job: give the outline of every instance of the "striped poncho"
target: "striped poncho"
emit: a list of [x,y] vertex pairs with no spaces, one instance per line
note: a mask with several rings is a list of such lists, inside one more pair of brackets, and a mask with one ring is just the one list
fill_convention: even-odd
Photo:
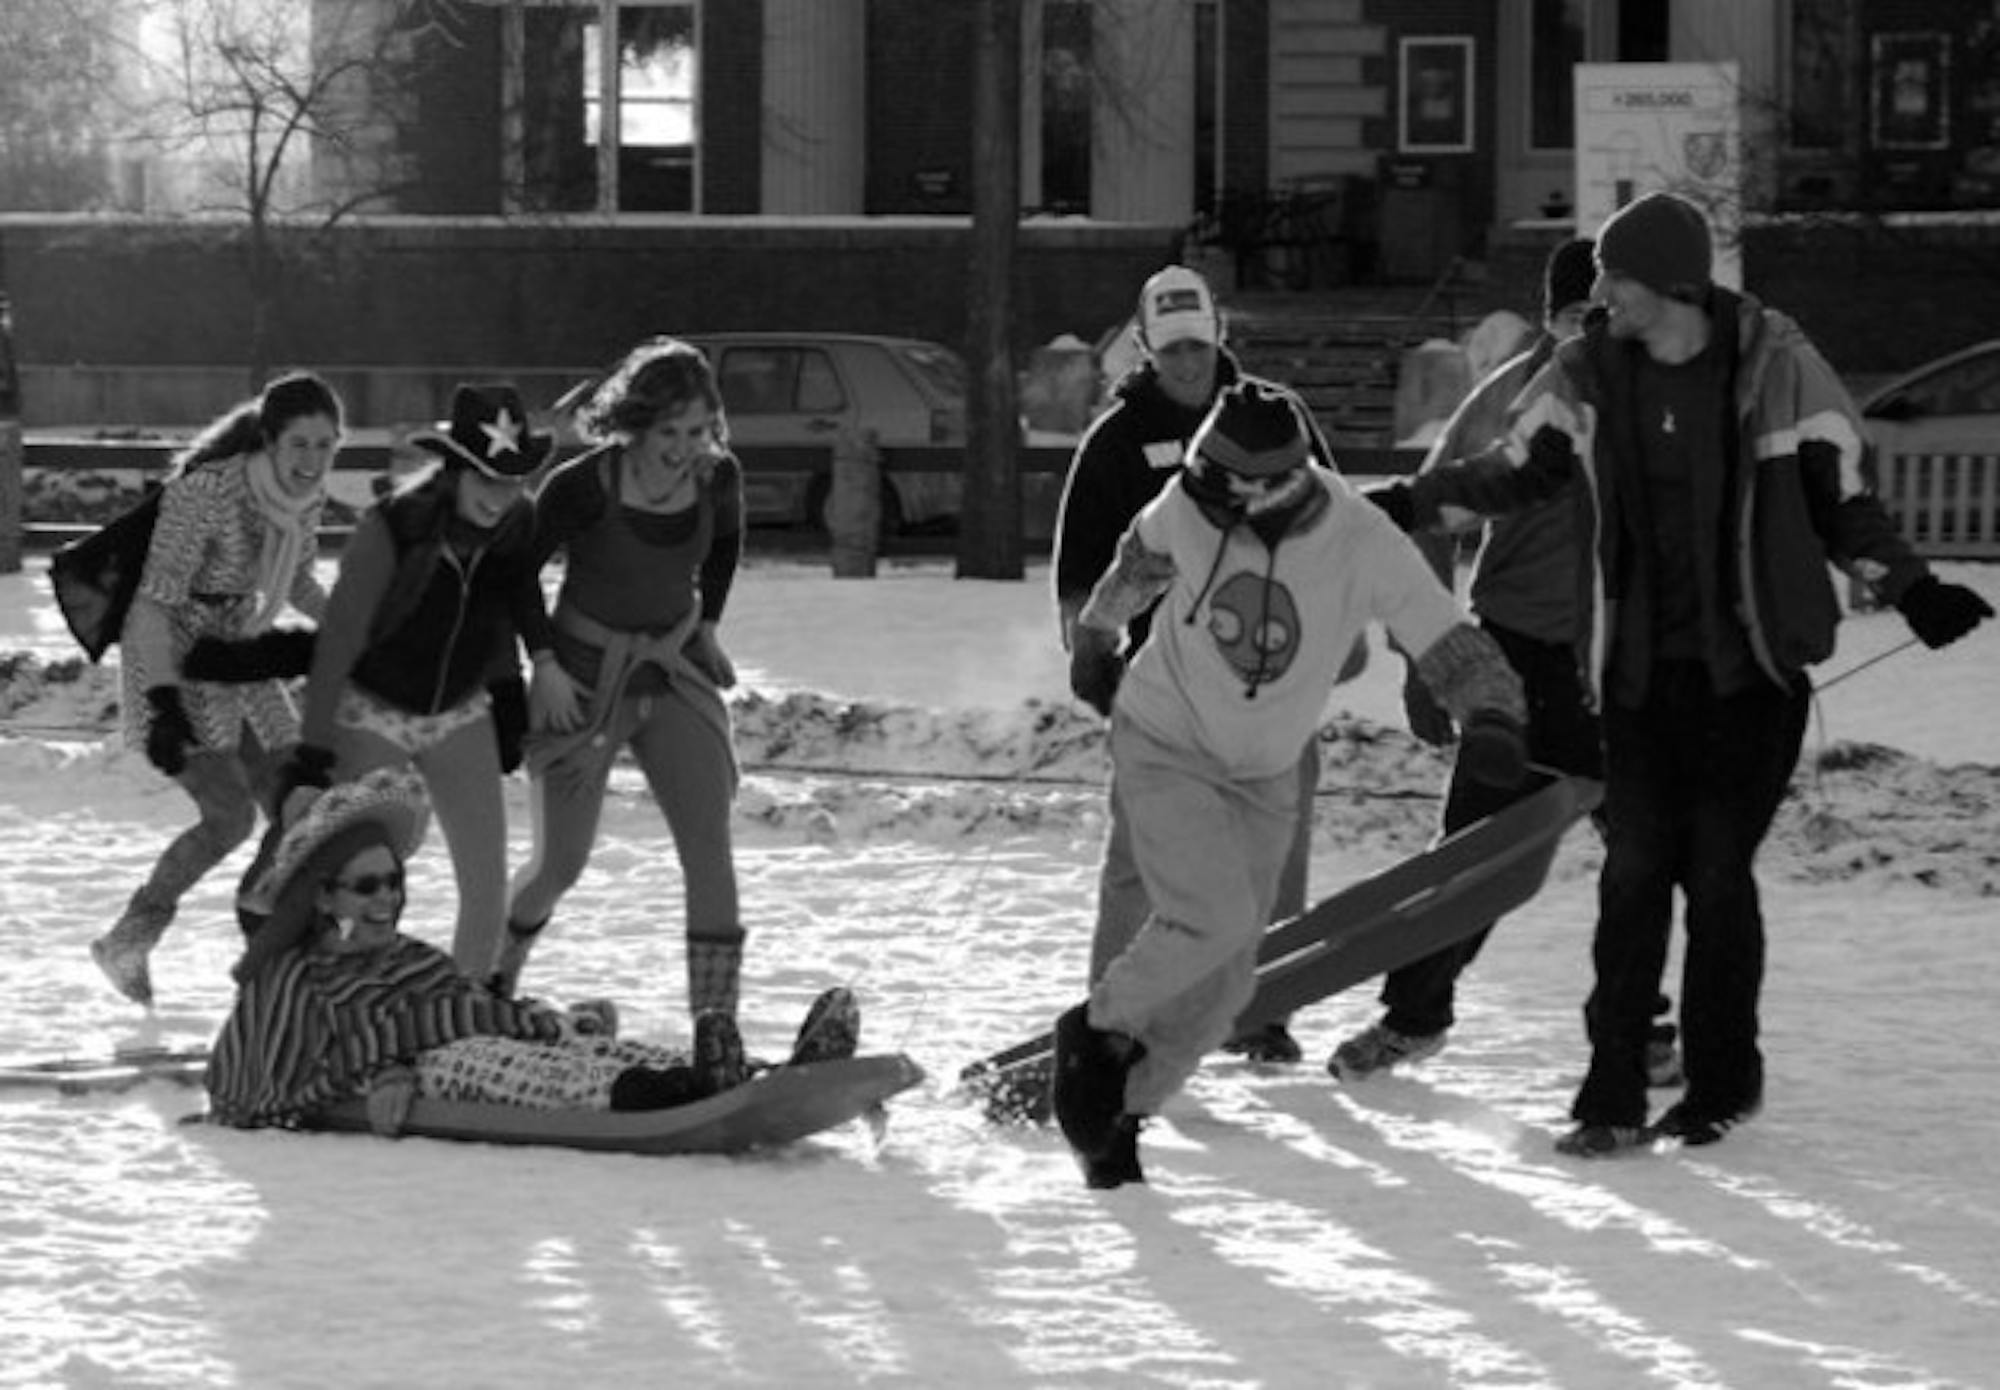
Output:
[[543,1005],[498,998],[460,973],[448,955],[414,938],[400,936],[379,951],[337,954],[307,950],[287,954],[243,984],[235,1006],[216,1041],[206,1076],[211,1121],[241,1127],[298,1126],[323,1104],[361,1093],[372,1076],[387,1068],[412,1063],[421,1052],[466,1038],[491,1036],[555,1042],[562,1034],[558,1014]]

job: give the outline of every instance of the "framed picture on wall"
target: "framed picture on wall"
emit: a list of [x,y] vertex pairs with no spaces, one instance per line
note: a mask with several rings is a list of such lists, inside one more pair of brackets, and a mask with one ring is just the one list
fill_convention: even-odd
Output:
[[1398,150],[1404,153],[1465,153],[1473,150],[1473,69],[1474,39],[1468,36],[1402,37],[1399,47],[1399,101]]
[[1944,149],[1950,142],[1950,43],[1948,34],[1937,31],[1914,32],[1880,32],[1871,36],[1870,89],[1871,142],[1878,149]]

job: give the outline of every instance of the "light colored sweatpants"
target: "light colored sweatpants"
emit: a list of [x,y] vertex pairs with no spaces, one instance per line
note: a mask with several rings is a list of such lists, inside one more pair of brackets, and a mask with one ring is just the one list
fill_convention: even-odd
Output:
[[1296,766],[1261,779],[1230,776],[1203,755],[1167,745],[1122,719],[1114,718],[1110,742],[1116,770],[1114,792],[1129,827],[1133,851],[1152,910],[1130,945],[1112,961],[1091,993],[1089,1019],[1094,1027],[1134,1036],[1147,1050],[1127,1078],[1125,1108],[1129,1114],[1152,1114],[1187,1081],[1206,1053],[1221,1045],[1254,990],[1255,958],[1299,818],[1299,776]]

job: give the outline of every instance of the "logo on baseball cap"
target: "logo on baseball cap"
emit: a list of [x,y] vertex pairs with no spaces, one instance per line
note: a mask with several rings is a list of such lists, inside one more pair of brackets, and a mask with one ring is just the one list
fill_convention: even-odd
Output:
[[1155,351],[1180,341],[1192,340],[1211,345],[1221,342],[1221,321],[1211,290],[1201,275],[1186,267],[1172,266],[1155,273],[1145,284],[1140,295],[1140,319],[1145,345]]

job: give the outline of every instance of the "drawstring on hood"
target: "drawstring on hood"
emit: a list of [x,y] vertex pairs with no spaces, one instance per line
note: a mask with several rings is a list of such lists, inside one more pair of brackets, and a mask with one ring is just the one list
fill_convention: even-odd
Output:
[[1309,467],[1313,449],[1293,399],[1280,387],[1251,378],[1228,386],[1220,395],[1188,446],[1181,486],[1220,533],[1213,560],[1185,620],[1191,626],[1220,576],[1233,531],[1246,523],[1266,551],[1256,622],[1246,637],[1256,653],[1256,667],[1248,673],[1244,697],[1253,700],[1271,672],[1266,639],[1272,610],[1278,545],[1302,520],[1317,516],[1327,504],[1326,492],[1315,484]]

